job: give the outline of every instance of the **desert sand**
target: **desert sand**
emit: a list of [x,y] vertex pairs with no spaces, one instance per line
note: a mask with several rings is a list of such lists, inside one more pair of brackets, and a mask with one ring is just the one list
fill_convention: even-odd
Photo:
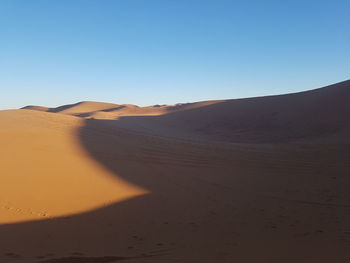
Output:
[[257,263],[350,263],[350,81],[346,81],[311,91],[275,96],[144,107],[134,105],[91,102],[86,101],[54,108],[39,106],[27,106],[21,109],[0,111],[0,262],[92,263],[126,262]]

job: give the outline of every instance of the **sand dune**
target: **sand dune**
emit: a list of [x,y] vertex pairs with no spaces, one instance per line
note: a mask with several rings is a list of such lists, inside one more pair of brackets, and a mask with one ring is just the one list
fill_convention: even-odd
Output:
[[40,106],[28,105],[30,106],[26,106],[21,109],[33,110],[40,111],[48,112],[50,109],[50,108],[42,106]]
[[201,107],[182,111],[178,111],[160,116],[131,118],[125,117],[119,119],[118,125],[146,131],[165,136],[184,137],[192,139],[198,139],[242,143],[262,143],[319,140],[337,140],[341,142],[349,139],[350,125],[350,106],[348,102],[350,95],[350,80],[320,89],[292,94],[222,101]]
[[349,118],[350,80],[317,90],[293,94],[245,99],[143,107],[131,105],[85,102],[54,108],[28,106],[23,110],[0,111],[0,179],[0,262],[102,263],[115,262],[238,262],[242,263],[263,262],[307,263],[350,262],[349,244],[350,240],[350,195],[348,188],[350,181]]
[[84,102],[80,102],[73,104],[65,105],[54,108],[49,108],[41,106],[26,106],[21,109],[23,109],[36,110],[50,112],[66,114],[71,115],[77,115],[87,113],[109,109],[118,107],[120,105],[109,103],[96,102],[82,101]]
[[[291,94],[243,99],[208,101],[184,104],[141,107],[133,105],[121,105],[93,102],[85,102],[59,107],[48,111],[73,115],[87,118],[111,120],[118,120],[115,125],[133,130],[153,133],[158,135],[217,141],[243,143],[262,143],[300,141],[320,139],[321,140],[337,140],[341,142],[348,139],[347,135],[350,131],[350,106],[348,102],[350,95],[350,81],[346,81],[326,87],[309,91]],[[38,106],[30,106],[26,109],[42,110],[46,108]]]
[[60,106],[56,108],[50,108],[42,106],[36,106],[32,105],[23,107],[22,109],[42,111],[58,113],[86,118],[87,119],[105,119],[114,120],[118,119],[123,116],[155,116],[162,115],[174,112],[183,111],[202,107],[221,102],[223,101],[209,101],[193,103],[181,103],[173,105],[157,105],[142,107],[136,105],[130,104],[114,104],[110,103],[87,101],[72,104]]

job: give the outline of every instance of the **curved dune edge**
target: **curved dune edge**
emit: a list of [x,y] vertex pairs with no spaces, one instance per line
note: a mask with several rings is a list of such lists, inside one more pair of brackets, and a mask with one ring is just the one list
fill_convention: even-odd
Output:
[[0,132],[0,143],[1,147],[0,156],[1,177],[0,192],[0,209],[1,213],[0,224],[4,224],[52,218],[81,213],[126,200],[137,196],[147,194],[147,190],[129,183],[109,171],[94,160],[89,155],[81,146],[77,137],[77,132],[83,124],[83,120],[73,117],[42,112],[18,110],[16,111],[0,111],[0,122],[2,126]]

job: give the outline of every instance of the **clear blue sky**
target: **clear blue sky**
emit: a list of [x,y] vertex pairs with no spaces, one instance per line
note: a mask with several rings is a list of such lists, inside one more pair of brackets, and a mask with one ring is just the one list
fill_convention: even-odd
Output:
[[316,88],[350,78],[350,1],[324,0],[250,0],[90,0],[0,0],[0,108],[15,108],[30,104],[54,106],[85,100],[91,100],[145,105],[243,97],[285,93]]

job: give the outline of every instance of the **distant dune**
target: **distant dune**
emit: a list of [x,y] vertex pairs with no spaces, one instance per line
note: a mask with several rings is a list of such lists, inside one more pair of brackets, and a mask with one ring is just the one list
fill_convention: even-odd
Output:
[[257,262],[310,263],[350,263],[349,243],[350,239],[350,161],[350,80],[315,90],[291,94],[253,98],[142,107],[128,104],[115,104],[86,101],[54,108],[38,106],[27,106],[19,110],[0,111],[0,262],[37,263],[75,263],[150,262],[253,263]]
[[26,106],[21,109],[24,109],[42,111],[58,113],[76,116],[80,117],[102,119],[116,119],[122,116],[137,116],[160,115],[167,114],[173,112],[188,110],[202,107],[224,101],[207,101],[203,102],[178,104],[174,105],[157,105],[142,107],[136,105],[130,104],[116,104],[100,102],[87,101],[83,101],[73,104],[65,105],[54,108],[50,108],[41,106]]
[[95,119],[118,120],[114,125],[145,132],[151,132],[159,135],[221,141],[228,142],[259,143],[282,142],[299,140],[320,139],[345,140],[350,130],[350,106],[349,102],[350,92],[350,81],[345,81],[334,85],[314,90],[291,94],[242,99],[211,101],[184,104],[141,107],[133,105],[122,105],[93,102],[83,102],[51,109],[38,106],[28,106],[24,109],[29,109],[61,113]]
[[26,106],[21,109],[25,109],[32,110],[41,111],[47,112],[51,109],[50,108],[41,106],[36,106],[28,105],[30,106]]

